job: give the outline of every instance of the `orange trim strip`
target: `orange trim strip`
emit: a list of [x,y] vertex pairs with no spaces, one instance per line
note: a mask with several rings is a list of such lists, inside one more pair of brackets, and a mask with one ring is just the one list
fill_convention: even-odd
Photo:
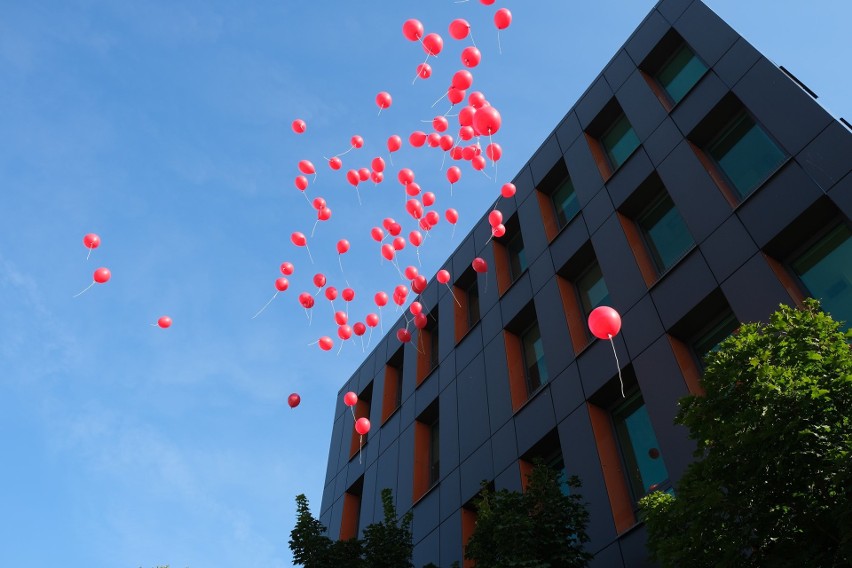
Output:
[[509,375],[510,390],[512,402],[513,411],[517,411],[526,401],[528,397],[527,394],[521,342],[519,337],[507,331],[503,331],[507,362],[507,367]]
[[595,439],[605,483],[608,494],[614,522],[617,533],[621,534],[636,524],[636,519],[633,509],[633,504],[621,462],[609,415],[604,409],[587,402],[587,406]]
[[361,497],[347,492],[344,495],[344,501],[339,540],[348,540],[357,536]]

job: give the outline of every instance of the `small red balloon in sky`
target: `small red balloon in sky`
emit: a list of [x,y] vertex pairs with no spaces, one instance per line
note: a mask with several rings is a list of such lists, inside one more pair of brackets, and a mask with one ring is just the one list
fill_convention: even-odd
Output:
[[470,68],[476,67],[480,63],[481,59],[481,52],[476,47],[472,46],[468,46],[462,51],[461,56],[461,60],[464,66]]
[[351,144],[354,148],[359,149],[363,146],[364,142],[363,138],[359,135],[353,135],[350,140]]
[[496,27],[501,30],[508,28],[512,21],[512,16],[511,11],[506,8],[501,8],[495,13],[494,20]]
[[358,398],[355,392],[350,391],[344,394],[343,400],[345,405],[349,407],[353,406],[358,402]]
[[447,270],[443,269],[437,272],[436,278],[439,283],[443,284],[447,284],[451,277],[450,273]]
[[472,262],[472,267],[476,273],[482,273],[487,272],[488,267],[487,262],[483,259],[477,256]]
[[397,331],[397,337],[400,342],[405,343],[410,342],[411,338],[411,333],[406,329],[402,328]]
[[401,147],[402,141],[401,137],[397,135],[393,135],[388,138],[387,145],[389,151],[392,152],[398,151]]
[[292,275],[294,271],[295,268],[293,264],[289,262],[283,262],[280,267],[280,271],[285,275]]
[[342,239],[337,242],[336,248],[337,247],[338,254],[343,254],[347,252],[350,248],[350,244],[348,240],[344,239]]
[[292,122],[291,127],[293,131],[298,134],[303,134],[306,130],[306,122],[301,119],[297,119]]
[[439,34],[435,33],[431,33],[423,37],[422,44],[424,51],[431,56],[436,56],[443,50],[443,40]]
[[84,236],[83,242],[86,248],[93,249],[98,248],[100,244],[101,240],[98,235],[93,233],[89,233]]
[[289,286],[289,281],[285,277],[281,277],[275,280],[275,286],[278,291],[282,292],[287,290]]
[[431,78],[432,70],[431,66],[427,63],[422,63],[417,66],[417,76],[423,79],[428,79],[430,76]]
[[298,162],[298,167],[301,172],[305,174],[315,174],[316,172],[315,166],[308,160],[302,160]]
[[386,109],[390,107],[392,103],[392,98],[390,94],[385,91],[381,91],[376,96],[376,102],[377,106],[381,109]]
[[462,19],[454,19],[449,25],[449,33],[452,38],[457,40],[461,40],[465,38],[469,35],[471,25],[466,20]]
[[510,198],[514,196],[516,192],[516,186],[511,183],[505,183],[501,188],[501,195],[505,198]]
[[298,406],[300,404],[301,400],[300,396],[296,393],[293,393],[289,395],[288,400],[288,404],[290,408],[294,408]]
[[370,430],[371,425],[369,420],[365,417],[361,417],[356,420],[355,425],[355,429],[358,434],[363,436],[367,434]]
[[333,340],[329,336],[324,336],[319,339],[318,343],[320,348],[325,351],[328,351],[332,349],[334,344]]
[[328,160],[329,167],[333,170],[340,170],[342,166],[342,160],[338,157],[333,157]]
[[588,319],[589,328],[593,335],[600,339],[609,339],[617,335],[621,328],[621,318],[617,311],[608,306],[599,306],[590,313]]
[[403,24],[402,30],[404,37],[410,41],[417,41],[423,36],[424,30],[423,24],[419,20],[413,19],[408,19]]
[[172,319],[168,316],[162,316],[157,320],[157,325],[161,328],[165,329],[170,327],[172,324]]

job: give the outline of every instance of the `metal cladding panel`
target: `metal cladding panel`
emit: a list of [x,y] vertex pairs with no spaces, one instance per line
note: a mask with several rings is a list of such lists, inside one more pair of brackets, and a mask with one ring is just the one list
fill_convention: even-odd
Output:
[[550,248],[551,255],[553,260],[554,267],[559,270],[579,251],[581,247],[589,241],[589,233],[582,211],[570,221],[555,238]]
[[522,455],[531,449],[533,445],[539,441],[556,426],[556,422],[552,398],[549,386],[545,385],[515,414],[514,423],[515,422],[518,453]]
[[671,117],[682,132],[688,135],[724,97],[730,90],[711,69],[705,74],[687,95],[683,98],[672,112]]
[[639,270],[636,260],[618,219],[614,216],[608,219],[592,237],[592,244],[609,292],[613,307],[621,312],[625,311],[637,301],[647,290],[645,282]]
[[485,348],[484,357],[486,376],[490,430],[492,434],[502,427],[511,417],[513,412],[511,400],[509,379],[507,367],[507,359],[504,339],[502,334],[493,339]]
[[625,568],[655,568],[657,565],[649,560],[649,554],[645,544],[647,540],[647,532],[644,524],[640,524],[621,536],[619,542],[621,553]]
[[621,332],[626,346],[627,352],[632,359],[641,353],[652,343],[665,332],[658,313],[650,295],[646,295],[622,316],[622,327]]
[[335,420],[332,432],[329,451],[329,455],[325,480],[326,484],[330,483],[336,476],[341,467],[339,459],[340,457],[340,447],[343,428],[343,416],[339,416]]
[[459,510],[463,504],[461,501],[460,484],[460,470],[456,468],[441,479],[439,502],[439,517],[442,522],[453,515],[458,514]]
[[722,282],[758,251],[757,246],[737,215],[732,215],[700,244],[700,249],[717,281]]
[[456,375],[456,351],[453,350],[452,354],[445,359],[441,364],[438,370],[439,374],[439,390],[442,391],[446,389],[455,379]]
[[364,480],[361,498],[361,506],[359,527],[359,531],[363,536],[363,531],[368,525],[383,520],[383,505],[381,501],[381,490],[376,488],[377,468],[375,462],[364,472]]
[[578,137],[582,134],[582,129],[580,126],[579,120],[575,112],[572,110],[565,116],[556,129],[556,136],[561,148],[567,148],[575,142]]
[[638,65],[646,58],[651,51],[663,37],[671,28],[670,23],[657,10],[653,10],[633,33],[626,43],[624,47],[634,62]]
[[740,37],[718,62],[714,65],[714,70],[723,82],[729,87],[733,87],[745,74],[761,57],[760,53],[746,40]]
[[667,112],[637,68],[616,93],[616,97],[639,140],[644,140],[651,135],[666,117]]
[[439,369],[435,369],[428,375],[417,389],[415,393],[415,415],[419,416],[430,404],[438,398],[439,388]]
[[608,495],[587,407],[583,404],[558,425],[558,432],[563,454],[567,475],[577,475],[583,485],[578,491],[588,506],[590,517],[587,532],[590,538],[587,549],[594,552],[604,548],[616,538],[615,526],[612,517]]
[[825,110],[791,79],[767,59],[763,58],[756,63],[734,87],[733,91],[759,122],[769,133],[788,153],[795,155],[814,139],[833,119]]
[[419,542],[436,529],[439,523],[439,487],[432,489],[415,504],[413,510],[413,521],[412,528],[413,542]]
[[833,122],[824,130],[796,156],[796,160],[810,177],[826,192],[848,174],[852,169],[852,132],[838,122]]
[[603,72],[605,79],[612,89],[617,90],[620,88],[630,75],[636,69],[636,65],[624,49],[620,49],[612,59]]
[[718,287],[717,283],[699,250],[695,247],[686,256],[671,268],[655,286],[650,293],[664,327],[668,329],[676,323],[712,291]]
[[501,298],[500,307],[505,321],[511,321],[533,298],[532,288],[528,271],[525,271],[510,287]]
[[603,76],[599,76],[580,99],[574,107],[576,113],[579,119],[581,127],[585,130],[594,119],[615,94]]
[[494,472],[500,472],[518,460],[518,447],[516,439],[516,433],[515,422],[510,420],[492,436],[492,453]]
[[[593,233],[610,217],[614,214],[615,210],[609,194],[605,189],[600,189],[584,209],[584,215],[589,231]],[[641,153],[637,152],[634,156]]]
[[494,481],[495,489],[498,490],[506,489],[510,491],[522,491],[522,485],[519,465],[517,463],[513,463],[505,468],[503,471],[496,475]]
[[[413,501],[413,480],[414,458],[414,426],[411,422],[402,432],[399,439],[399,450],[396,462],[397,470],[397,482],[395,491],[397,507],[401,512],[409,509]],[[388,467],[393,468],[394,464],[389,462]]]
[[823,196],[823,192],[794,161],[789,161],[768,181],[753,194],[737,209],[737,214],[758,247],[763,247],[818,199]]
[[[637,188],[644,181],[653,173],[654,169],[653,165],[644,149],[641,146],[606,184],[607,190],[616,207],[620,207],[624,202]],[[590,232],[594,233],[596,228],[602,223],[596,223],[594,227],[589,214],[584,210],[584,215],[587,219]],[[678,136],[679,141],[682,138]]]
[[381,435],[379,441],[379,454],[383,453],[399,438],[401,419],[401,415],[398,410],[392,414],[385,423],[380,426]]
[[696,446],[688,437],[688,430],[684,427],[674,425],[674,419],[679,410],[678,400],[689,394],[684,380],[667,337],[661,337],[648,349],[632,361],[639,386],[660,447],[660,451],[672,483],[676,484],[682,476],[688,464],[692,462],[692,454]]
[[551,379],[563,371],[574,359],[571,339],[556,277],[553,277],[535,297],[535,304],[539,327],[541,335],[547,371]]
[[421,567],[431,562],[437,565],[440,561],[439,549],[440,545],[439,532],[437,528],[419,542],[415,542],[412,556],[412,560],[415,566]]
[[461,374],[474,358],[481,353],[483,349],[482,332],[482,326],[476,326],[465,335],[456,347],[456,366],[457,368],[456,375]]
[[[538,195],[531,195],[521,203],[518,212],[518,218],[523,238],[524,248],[528,259],[532,260],[536,258],[544,252],[549,244],[542,220],[542,213],[538,201]],[[504,211],[504,219],[510,218]],[[563,159],[560,154],[559,159]]]
[[476,256],[473,235],[468,235],[453,255],[452,258],[452,268],[450,271],[453,277],[455,278],[463,274],[471,265],[472,259]]
[[543,179],[562,158],[562,150],[555,134],[551,134],[545,141],[532,157],[529,162],[529,166],[531,171],[534,185],[538,186]]
[[585,397],[580,379],[577,362],[573,363],[555,378],[551,383],[551,391],[556,419],[558,423],[565,418],[585,402]]
[[[658,166],[683,140],[683,135],[670,117],[667,117],[649,137],[643,142],[643,147],[654,166]],[[616,206],[620,206],[623,200],[619,201],[613,196]]]
[[488,311],[481,319],[478,325],[481,330],[483,341],[486,344],[502,332],[504,324],[504,320],[502,316],[502,311],[499,304]]
[[459,374],[456,382],[458,406],[460,410],[458,418],[459,426],[459,448],[460,458],[463,462],[490,437],[488,406],[485,402],[487,395],[484,357],[480,354],[468,367]]
[[[580,377],[585,395],[590,398],[608,381],[617,374],[618,369],[614,358],[611,344],[605,340],[596,340],[578,356]],[[617,353],[627,353],[621,334],[613,338]],[[620,358],[618,362],[622,370],[630,362]]]
[[656,8],[669,22],[675,22],[686,10],[693,2],[693,0],[664,0],[659,2]]
[[725,54],[740,36],[733,29],[701,2],[693,2],[674,23],[675,28],[705,63],[712,67]]
[[770,314],[777,310],[781,303],[790,304],[792,300],[771,269],[762,254],[758,253],[751,258],[721,285],[723,291],[730,305],[738,320],[747,322],[756,321],[767,321]]
[[439,401],[440,441],[440,463],[442,472],[457,469],[459,462],[459,409],[456,389],[457,383],[453,382],[450,386],[441,392]]
[[461,494],[462,502],[466,503],[479,492],[483,480],[488,481],[492,480],[494,476],[492,456],[492,446],[490,438],[475,452],[467,460],[463,461],[460,467],[461,481]]
[[533,193],[535,186],[529,165],[525,165],[518,173],[515,177],[512,182],[516,187],[515,199],[520,203],[526,199]]
[[604,184],[602,176],[585,136],[581,136],[566,150],[564,156],[567,168],[570,175],[579,201],[581,206],[587,204],[591,199]]
[[590,568],[624,568],[624,564],[620,547],[618,542],[615,542],[602,550],[598,551],[588,566]]
[[550,250],[546,250],[530,264],[529,271],[530,283],[532,287],[533,294],[536,294],[552,277],[555,271]]
[[439,528],[440,540],[440,566],[451,566],[456,560],[461,565],[463,559],[462,540],[462,533],[461,510],[456,510],[453,515],[442,522]]
[[852,217],[852,173],[850,173],[837,184],[829,191],[829,196],[834,204],[846,215],[847,219]]
[[701,242],[725,220],[731,215],[731,206],[694,153],[688,142],[684,141],[676,147],[658,168],[658,172],[668,192],[696,242]]

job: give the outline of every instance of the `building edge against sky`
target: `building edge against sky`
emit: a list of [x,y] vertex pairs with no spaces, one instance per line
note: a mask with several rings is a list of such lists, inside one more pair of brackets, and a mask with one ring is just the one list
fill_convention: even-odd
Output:
[[[852,134],[846,124],[829,116],[804,84],[766,59],[699,0],[663,0],[654,8],[515,178],[516,197],[499,200],[507,235],[493,240],[485,215],[443,265],[452,274],[451,289],[432,280],[419,299],[431,315],[428,326],[403,345],[389,332],[339,392],[357,392],[356,416],[368,416],[373,426],[360,449],[351,414],[338,396],[320,515],[332,538],[349,538],[382,516],[380,490],[391,487],[400,513],[414,508],[414,564],[448,566],[458,559],[476,521],[471,502],[485,479],[499,488],[521,489],[532,459],[539,457],[583,481],[582,494],[589,507],[592,566],[646,566],[645,529],[637,520],[636,501],[649,490],[674,486],[693,457],[686,430],[673,425],[679,397],[700,392],[701,358],[742,321],[764,320],[781,303],[793,304],[812,294],[839,320],[852,321]],[[622,397],[611,346],[590,336],[585,323],[589,310],[605,303],[623,314],[623,332],[615,339],[626,396]],[[477,275],[469,265],[477,255],[489,262],[489,272]]]

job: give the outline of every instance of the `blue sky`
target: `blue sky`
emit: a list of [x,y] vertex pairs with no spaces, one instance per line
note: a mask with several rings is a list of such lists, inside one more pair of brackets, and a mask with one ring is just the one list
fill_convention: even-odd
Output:
[[[430,277],[496,195],[498,185],[466,167],[450,201],[438,150],[406,148],[396,155],[383,185],[361,185],[362,207],[341,173],[329,170],[322,158],[347,150],[352,134],[364,136],[365,147],[344,156],[344,171],[383,154],[387,137],[429,127],[421,122],[447,110],[445,101],[430,109],[460,65],[457,54],[468,43],[450,40],[446,26],[457,16],[469,20],[484,58],[473,83],[503,115],[503,127],[495,138],[505,150],[496,175],[501,183],[511,179],[654,4],[643,0],[496,3],[380,0],[357,2],[36,0],[0,3],[0,429],[0,524],[6,564],[23,566],[200,567],[274,567],[291,565],[287,540],[294,521],[294,496],[305,492],[318,514],[336,392],[364,357],[359,342],[327,354],[306,345],[335,331],[328,303],[318,301],[311,326],[295,299],[318,271],[342,288],[334,242],[348,237],[353,249],[343,258],[347,278],[358,294],[350,312],[363,319],[375,290],[390,290],[400,279],[369,238],[369,229],[387,216],[406,221],[396,169],[410,166],[424,189],[438,193],[438,210],[453,206],[462,214],[454,239],[443,219],[421,251],[423,273]],[[852,48],[846,24],[852,10],[846,1],[710,0],[708,4],[767,56],[799,76],[835,116],[852,116],[852,78],[846,73]],[[288,242],[291,231],[309,232],[315,218],[293,184],[298,160],[311,159],[320,171],[307,194],[325,196],[335,213],[310,242],[316,265]],[[431,80],[411,82],[424,51],[401,36],[401,24],[415,17],[446,40]],[[288,259],[298,267],[290,286],[255,321],[250,318],[272,295],[279,264]],[[492,13],[507,5],[515,20],[501,35],[503,54],[499,55]],[[100,265],[112,269],[112,280],[74,299]],[[373,97],[381,90],[392,92],[394,105],[378,116]],[[103,241],[87,262],[82,236],[96,231]],[[308,133],[297,137],[288,126],[295,117],[307,120]],[[285,403],[289,392],[300,392],[303,404],[293,411]],[[165,313],[175,321],[168,331],[150,326]]]

